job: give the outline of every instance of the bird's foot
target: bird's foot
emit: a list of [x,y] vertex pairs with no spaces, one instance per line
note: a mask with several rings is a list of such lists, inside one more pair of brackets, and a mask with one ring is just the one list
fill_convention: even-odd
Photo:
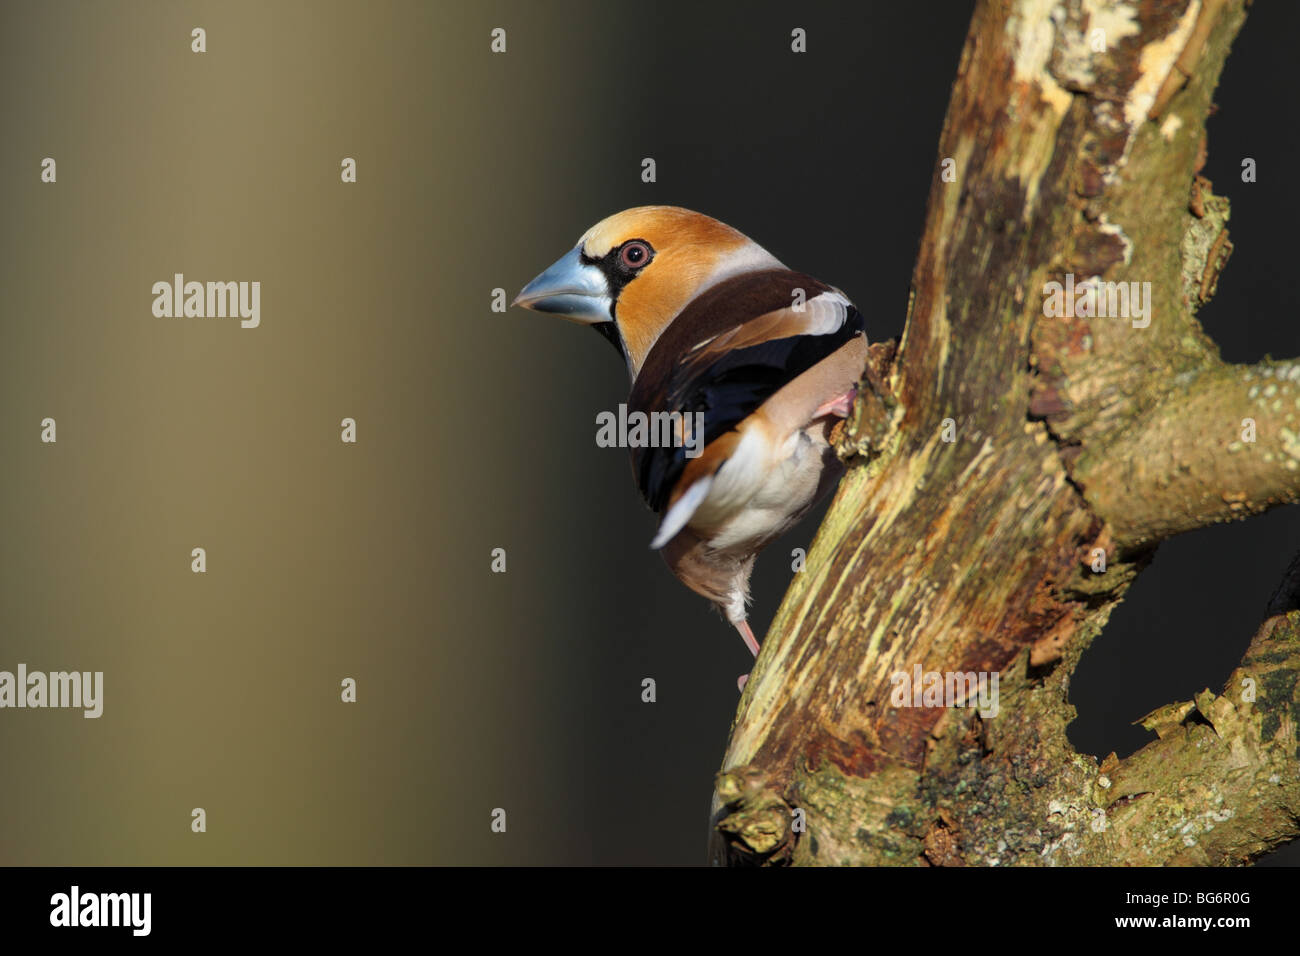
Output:
[[[760,646],[747,620],[743,619],[733,623],[750,651],[756,658],[759,652]],[[745,673],[738,678],[737,685],[742,692],[750,675]]]
[[847,418],[851,411],[853,403],[856,398],[856,387],[824,403],[817,409],[812,417],[817,418],[825,416],[832,416],[840,418]]

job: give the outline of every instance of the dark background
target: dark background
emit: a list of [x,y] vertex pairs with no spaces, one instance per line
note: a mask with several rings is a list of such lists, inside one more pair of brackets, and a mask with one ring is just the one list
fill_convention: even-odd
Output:
[[[0,711],[0,863],[703,863],[710,792],[749,657],[732,629],[673,578],[648,546],[656,521],[639,503],[625,452],[595,447],[595,415],[627,399],[626,370],[597,335],[543,315],[488,310],[493,288],[513,294],[604,215],[646,202],[691,206],[741,229],[788,264],[841,287],[866,315],[872,340],[899,334],[941,125],[971,6],[966,3],[593,3],[7,4],[0,15],[1,199],[5,213],[0,357],[4,482],[0,511],[0,668],[105,670],[105,716],[94,722],[68,712]],[[1131,723],[1158,705],[1223,685],[1300,540],[1295,507],[1204,531],[1165,544],[1082,664],[1072,685],[1074,743],[1088,753],[1128,755],[1151,736]],[[1293,4],[1258,3],[1228,63],[1210,128],[1208,175],[1232,203],[1233,257],[1202,320],[1229,361],[1300,355],[1291,289],[1297,136],[1285,78],[1300,20]],[[196,280],[262,280],[262,325],[152,318],[150,285],[179,271]],[[759,559],[751,620],[761,638],[790,578],[790,549],[810,544],[821,510]],[[343,415],[358,419],[358,445],[337,441]],[[59,419],[58,445],[39,443],[40,419]],[[191,575],[189,550],[208,547],[209,573]],[[358,704],[338,703],[341,677],[358,679]],[[339,183],[341,157],[358,158],[359,183]],[[58,159],[58,185],[38,182],[42,157]],[[189,52],[191,27],[207,28],[209,53]],[[190,808],[208,810],[208,833],[190,833]],[[508,53],[489,52],[489,31],[507,28]],[[808,53],[789,52],[794,26],[808,30]],[[1258,160],[1259,182],[1240,183],[1244,156]],[[494,547],[508,550],[507,574],[489,572]],[[495,807],[508,810],[508,832],[489,832]],[[656,159],[658,182],[640,182],[642,158]],[[658,702],[641,703],[642,678],[657,680]]]

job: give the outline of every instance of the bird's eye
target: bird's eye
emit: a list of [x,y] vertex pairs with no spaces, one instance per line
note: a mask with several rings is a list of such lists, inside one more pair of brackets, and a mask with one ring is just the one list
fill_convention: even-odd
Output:
[[621,250],[620,261],[625,268],[633,270],[641,268],[649,261],[651,254],[651,248],[645,243],[638,240],[627,243]]

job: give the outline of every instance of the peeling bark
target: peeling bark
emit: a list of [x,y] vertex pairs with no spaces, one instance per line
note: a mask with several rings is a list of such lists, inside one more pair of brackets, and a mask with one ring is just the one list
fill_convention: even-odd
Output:
[[[1300,498],[1300,363],[1225,366],[1194,314],[1213,292],[1230,252],[1227,205],[1201,176],[1211,93],[1245,14],[1245,0],[1102,2],[1098,0],[985,0],[976,8],[941,137],[940,158],[953,158],[957,181],[945,182],[937,165],[902,342],[873,345],[854,412],[836,438],[849,471],[766,640],[742,699],[715,794],[711,856],[716,863],[936,865],[1242,863],[1300,834],[1300,578],[1292,574],[1226,688],[1163,708],[1148,719],[1160,738],[1126,760],[1079,755],[1067,741],[1069,676],[1161,539]],[[997,714],[960,706],[899,706],[899,675],[921,672],[997,675]],[[1085,306],[1050,315],[1049,283],[1085,289],[1089,281],[1139,283],[1150,311],[1111,318]]]

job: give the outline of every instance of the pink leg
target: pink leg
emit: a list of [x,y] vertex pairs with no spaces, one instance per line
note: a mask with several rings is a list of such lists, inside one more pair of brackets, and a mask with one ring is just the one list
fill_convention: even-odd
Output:
[[839,418],[847,418],[851,411],[853,403],[856,397],[856,388],[850,390],[831,399],[821,405],[814,413],[812,417],[814,419],[828,415],[832,415]]
[[[759,645],[747,620],[734,623],[746,645],[753,655],[757,657],[759,650]],[[738,687],[742,692],[750,675],[745,673],[739,677],[737,683]]]
[[734,624],[751,653],[756,658],[759,652],[759,645],[747,620],[742,620]]

